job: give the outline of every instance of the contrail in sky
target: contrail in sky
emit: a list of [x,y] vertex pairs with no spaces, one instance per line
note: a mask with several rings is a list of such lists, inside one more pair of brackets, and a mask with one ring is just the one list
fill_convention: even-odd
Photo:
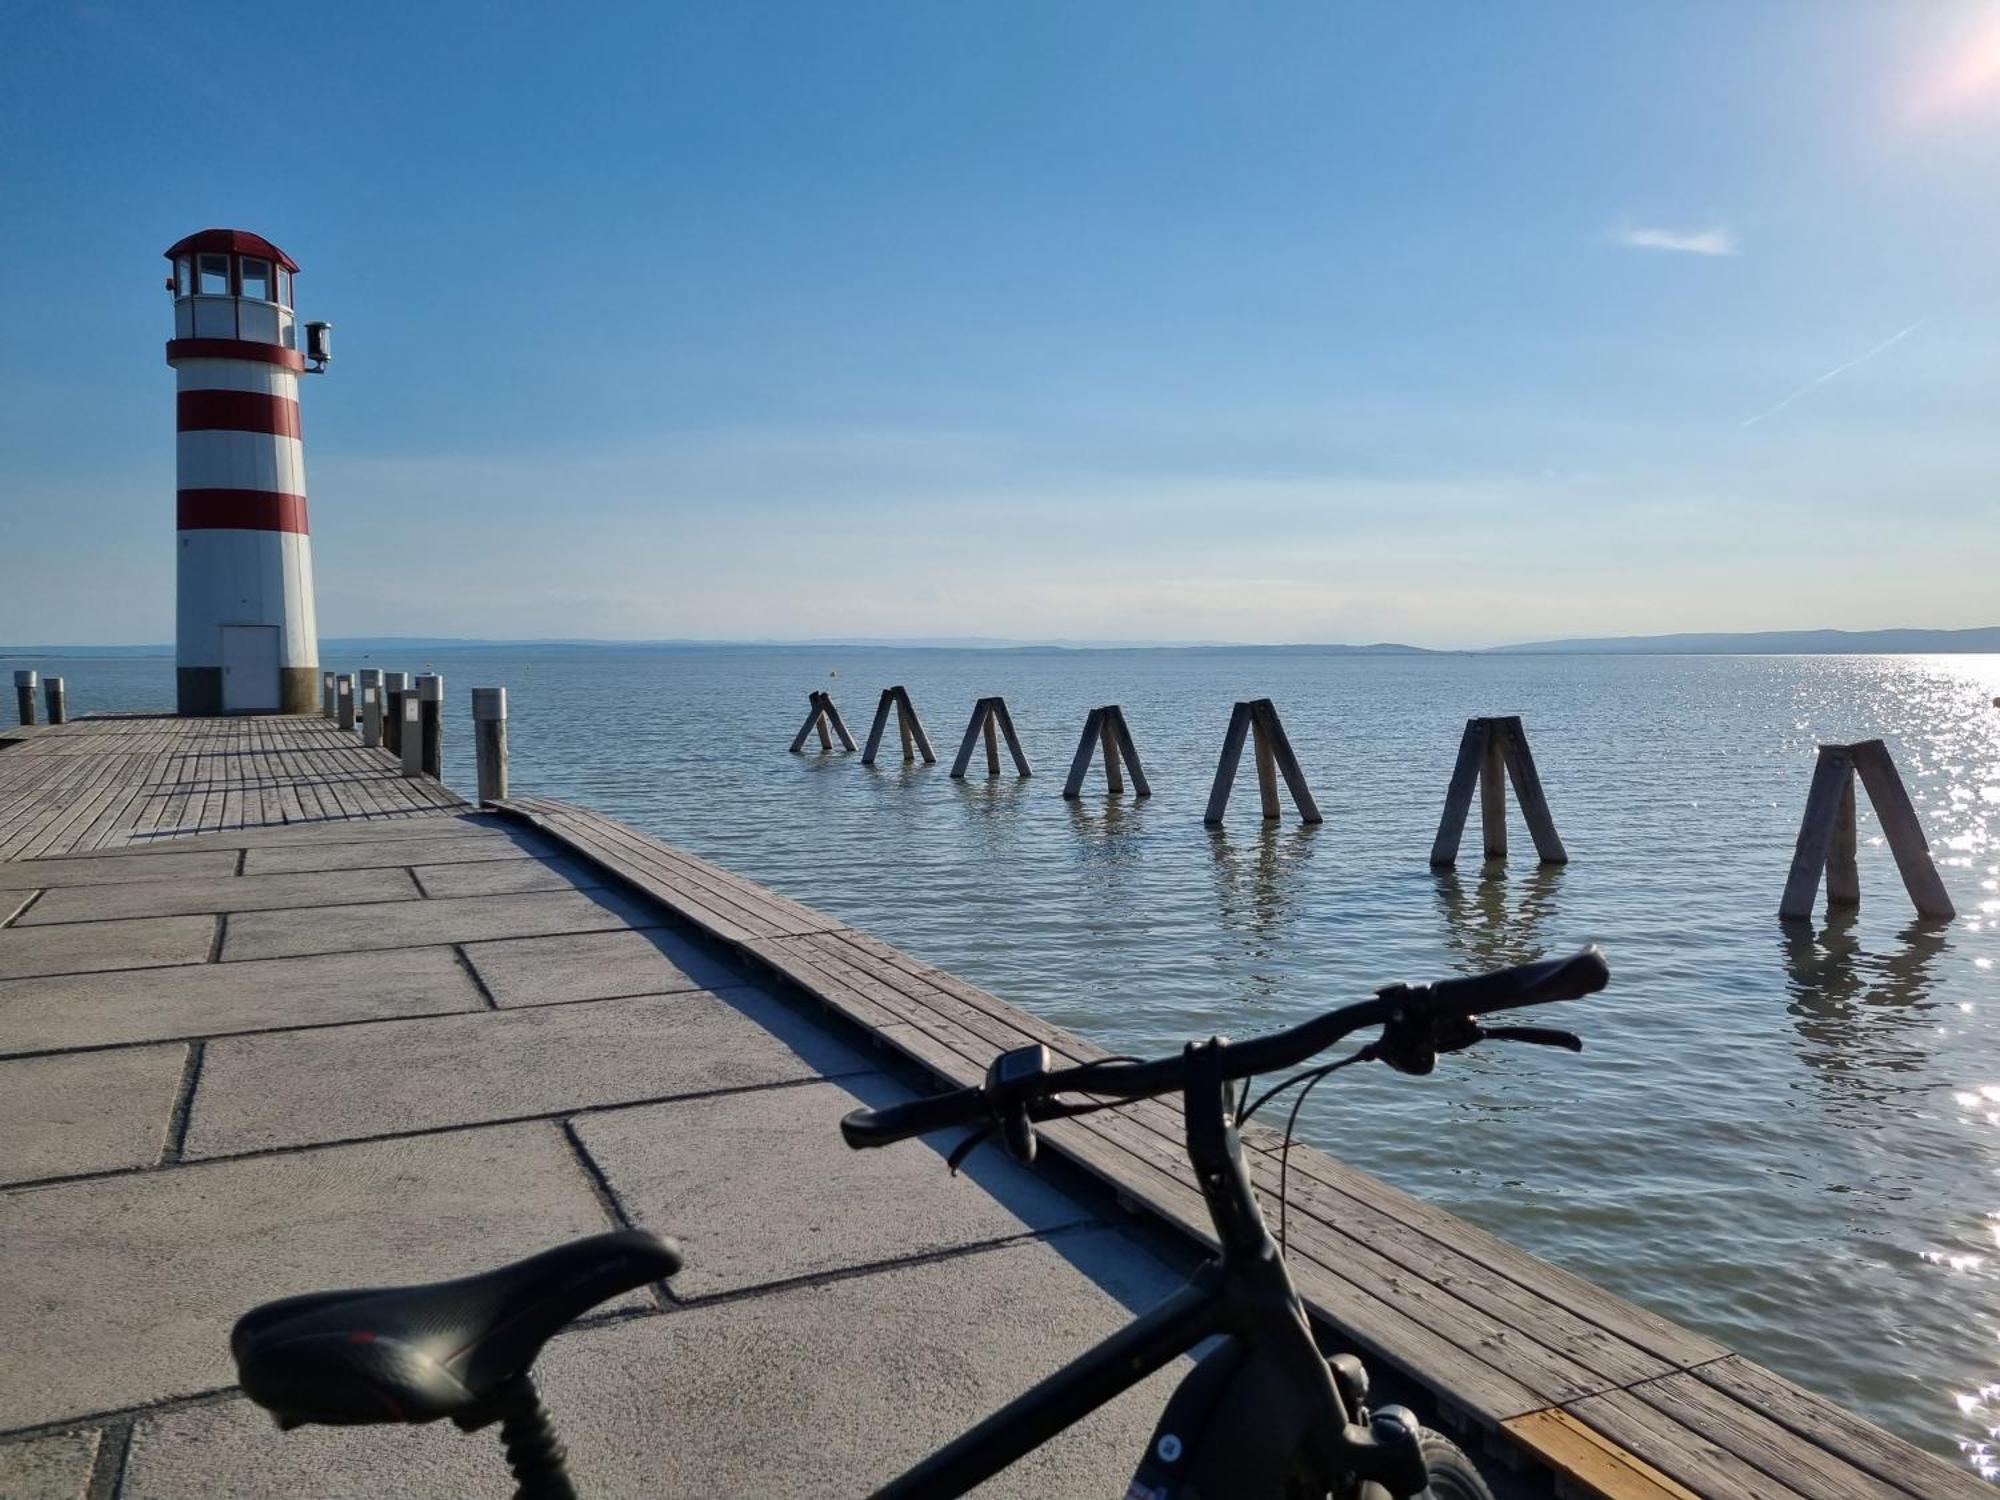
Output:
[[1781,411],[1812,390],[1839,375],[1870,360],[1904,340],[1923,325],[1920,319],[1863,354],[1830,369],[1766,410],[1740,424],[1746,428],[1757,424]]

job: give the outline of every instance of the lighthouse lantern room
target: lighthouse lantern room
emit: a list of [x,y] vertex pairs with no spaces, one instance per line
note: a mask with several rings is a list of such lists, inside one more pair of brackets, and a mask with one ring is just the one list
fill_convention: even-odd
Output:
[[307,713],[318,709],[317,639],[298,397],[298,375],[325,368],[326,324],[297,324],[292,296],[297,264],[269,241],[243,230],[209,229],[189,236],[168,249],[176,334],[165,350],[177,377],[177,702],[182,715],[261,712]]

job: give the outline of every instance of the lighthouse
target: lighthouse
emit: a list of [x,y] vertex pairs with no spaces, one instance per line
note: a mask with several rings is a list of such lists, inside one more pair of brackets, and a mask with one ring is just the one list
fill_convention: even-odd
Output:
[[177,703],[181,715],[315,712],[319,697],[317,635],[298,396],[298,375],[325,368],[328,324],[296,322],[293,296],[294,260],[261,236],[240,230],[210,229],[188,236],[168,249],[175,335],[165,349],[177,377]]

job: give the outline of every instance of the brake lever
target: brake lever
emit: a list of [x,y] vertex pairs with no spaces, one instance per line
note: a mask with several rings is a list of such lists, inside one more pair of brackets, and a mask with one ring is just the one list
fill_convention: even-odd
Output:
[[1545,1046],[1552,1046],[1579,1053],[1583,1050],[1583,1041],[1579,1036],[1569,1031],[1551,1028],[1516,1026],[1482,1028],[1482,1039],[1520,1042]]

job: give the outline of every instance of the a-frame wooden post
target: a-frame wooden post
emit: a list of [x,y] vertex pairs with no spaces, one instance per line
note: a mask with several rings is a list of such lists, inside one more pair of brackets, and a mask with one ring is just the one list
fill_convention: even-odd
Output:
[[1272,821],[1281,816],[1276,786],[1277,774],[1282,774],[1302,822],[1313,825],[1323,821],[1271,699],[1240,701],[1233,708],[1204,820],[1207,825],[1220,825],[1229,800],[1246,736],[1253,737],[1263,817]]
[[1124,771],[1129,769],[1136,798],[1150,798],[1150,787],[1120,706],[1107,705],[1090,710],[1062,793],[1064,800],[1075,800],[1080,797],[1083,783],[1095,752],[1102,745],[1107,790],[1115,794],[1124,792]]
[[1519,716],[1474,717],[1467,721],[1430,858],[1433,867],[1455,864],[1475,785],[1480,795],[1483,853],[1488,860],[1507,857],[1506,786],[1509,780],[1542,864],[1566,864],[1568,856],[1555,827]]
[[1948,921],[1956,912],[1938,874],[1912,802],[1884,743],[1879,739],[1847,745],[1821,744],[1780,909],[1781,919],[1810,919],[1823,871],[1826,875],[1828,909],[1860,907],[1854,780],[1859,775],[1919,916]]
[[989,776],[999,776],[1000,770],[996,725],[1006,744],[1019,776],[1025,778],[1031,776],[1031,768],[1019,741],[1003,697],[994,696],[977,700],[949,776],[953,779],[963,779],[976,745],[983,732]]
[[811,734],[816,728],[822,751],[831,751],[829,724],[838,737],[845,751],[852,752],[857,747],[830,695],[822,690],[809,693],[810,711],[790,746],[790,753],[800,753]]
[[902,758],[905,763],[914,762],[913,744],[926,764],[934,764],[936,756],[905,688],[898,685],[883,689],[861,760],[862,765],[874,765],[892,705],[895,709],[902,746]]

